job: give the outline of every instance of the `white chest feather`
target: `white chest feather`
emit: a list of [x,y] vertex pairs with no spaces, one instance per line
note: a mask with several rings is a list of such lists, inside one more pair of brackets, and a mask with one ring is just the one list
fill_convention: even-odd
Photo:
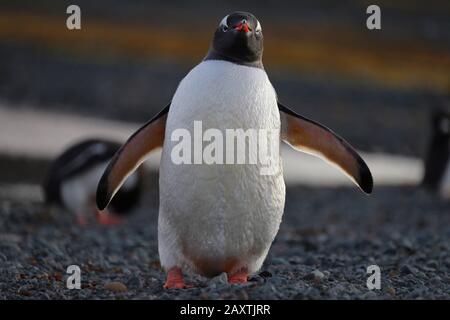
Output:
[[[171,153],[177,142],[171,140],[172,131],[183,127],[193,134],[194,121],[201,121],[203,132],[209,129],[217,129],[225,135],[226,129],[264,129],[276,132],[277,143],[279,143],[280,120],[275,91],[263,70],[238,65],[222,61],[205,61],[193,69],[181,82],[173,98],[167,121],[165,138],[160,171],[160,195],[159,246],[162,265],[167,268],[176,265],[188,267],[204,274],[211,274],[244,265],[252,272],[259,268],[278,230],[284,206],[285,190],[279,151],[270,153],[271,160],[278,165],[273,175],[261,175],[261,164],[173,164]],[[227,148],[223,150],[226,158]]]

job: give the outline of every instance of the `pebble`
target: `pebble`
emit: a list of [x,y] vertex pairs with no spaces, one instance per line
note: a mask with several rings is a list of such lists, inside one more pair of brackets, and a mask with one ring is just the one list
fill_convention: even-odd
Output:
[[409,239],[404,239],[401,241],[401,245],[406,249],[410,251],[414,251],[414,247],[412,243]]
[[316,288],[311,287],[310,289],[309,287],[305,293],[305,295],[307,298],[311,298],[316,299],[320,298],[320,291]]
[[25,287],[22,287],[18,289],[18,294],[22,295],[23,296],[28,296],[26,297],[32,296],[32,292]]
[[372,300],[376,299],[379,296],[373,291],[369,291],[365,293],[362,296],[363,299]]
[[128,290],[126,286],[126,285],[121,282],[115,281],[111,282],[109,282],[104,285],[104,289],[115,292],[124,292]]
[[318,265],[317,264],[319,263],[318,259],[311,256],[307,257],[304,261],[304,264],[308,266]]
[[318,282],[322,281],[325,277],[324,273],[318,270],[315,270],[305,276],[304,279],[307,280],[313,280],[317,282]]
[[395,296],[396,292],[395,288],[391,287],[387,287],[386,292],[392,296]]
[[263,271],[259,273],[259,277],[260,276],[263,278],[270,278],[272,277],[272,273],[268,271]]
[[416,269],[407,264],[403,265],[400,269],[400,272],[403,274],[407,275],[408,274],[414,274],[416,273]]
[[212,285],[227,285],[228,283],[228,278],[227,273],[224,272],[219,275],[209,280],[209,284]]
[[286,260],[287,259],[277,257],[272,259],[272,263],[276,265],[286,265],[290,263]]
[[[57,212],[51,222],[41,223],[33,211],[37,207],[29,203],[11,203],[11,216],[6,216],[0,207],[0,234],[7,234],[8,243],[0,243],[0,299],[112,299],[117,298],[156,299],[214,299],[221,298],[240,299],[372,299],[450,299],[450,256],[446,250],[450,221],[445,206],[434,197],[422,196],[420,205],[409,201],[416,191],[409,187],[380,187],[374,196],[366,199],[355,192],[355,197],[347,189],[288,187],[287,212],[282,227],[262,272],[254,276],[256,280],[245,286],[226,285],[225,274],[210,281],[202,277],[187,276],[186,282],[195,284],[195,289],[167,291],[162,288],[166,276],[159,266],[157,239],[157,208],[147,207],[119,228],[79,227],[71,223],[71,216]],[[288,241],[282,240],[287,227],[316,229],[326,223],[331,211],[339,218],[332,228],[321,227],[326,236],[296,236]],[[365,284],[367,277],[365,269],[370,262],[382,267],[382,290],[369,291]],[[67,290],[66,285],[66,266],[77,263],[82,270],[82,290]],[[427,227],[416,232],[414,220],[418,217],[430,219]],[[309,237],[311,245],[304,245],[303,237]],[[376,217],[389,214],[388,222]],[[422,214],[426,208],[431,208],[427,215]],[[417,251],[414,255],[410,255],[411,247]],[[362,211],[368,219],[362,219]],[[332,211],[328,203],[333,203]],[[382,245],[374,245],[375,240]],[[402,196],[404,201],[397,201]]]
[[136,288],[141,289],[143,286],[142,282],[139,276],[133,276],[128,280],[127,285],[128,287],[132,288]]

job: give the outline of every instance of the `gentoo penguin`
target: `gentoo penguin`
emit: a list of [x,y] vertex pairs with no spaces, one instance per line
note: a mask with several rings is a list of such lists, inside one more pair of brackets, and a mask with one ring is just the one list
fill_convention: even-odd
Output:
[[[97,192],[97,204],[99,209],[105,208],[125,180],[146,158],[151,151],[162,146],[162,153],[160,169],[160,202],[158,226],[158,245],[161,264],[168,274],[164,288],[185,288],[183,272],[189,272],[211,277],[224,272],[228,274],[228,283],[242,283],[247,281],[247,276],[260,268],[277,233],[283,214],[285,199],[285,186],[283,178],[279,146],[281,140],[300,150],[312,153],[339,166],[365,193],[371,193],[373,184],[371,173],[364,161],[347,142],[327,128],[296,113],[279,102],[275,91],[264,69],[262,61],[263,39],[261,24],[251,13],[235,12],[224,17],[217,27],[211,47],[203,61],[191,70],[180,83],[171,101],[163,110],[131,136],[112,159],[100,181]],[[268,159],[275,166],[271,174],[262,174],[262,164],[268,162],[223,164],[219,161],[207,162],[197,158],[194,140],[194,154],[187,148],[181,153],[194,161],[179,162],[176,156],[180,148],[181,136],[196,136],[196,126],[202,125],[204,152],[216,139],[232,130],[246,132],[273,132],[275,137]],[[224,153],[222,158],[233,159],[239,157],[232,144],[216,148],[216,153]]]
[[431,131],[432,131],[425,161],[425,172],[422,185],[431,191],[439,193],[444,198],[450,199],[450,112],[443,110],[437,110],[433,112],[431,122]]
[[107,225],[119,223],[122,217],[133,209],[138,203],[142,187],[142,170],[131,175],[115,198],[111,201],[111,208],[109,214],[96,212],[95,198],[98,182],[109,161],[121,145],[115,142],[97,139],[91,139],[82,141],[71,146],[53,161],[45,180],[44,185],[45,200],[48,205],[55,204],[61,206],[75,214],[78,224],[85,224],[95,216],[99,223]]

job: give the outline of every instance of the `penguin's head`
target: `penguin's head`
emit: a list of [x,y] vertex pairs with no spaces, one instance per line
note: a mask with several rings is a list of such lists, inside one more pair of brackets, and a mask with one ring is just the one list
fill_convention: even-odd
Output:
[[212,47],[214,54],[219,58],[245,64],[260,64],[261,62],[263,50],[263,37],[261,25],[257,19],[251,13],[241,12],[234,12],[224,17],[219,24],[215,32]]
[[442,137],[450,137],[450,113],[445,111],[440,110],[435,112],[432,119],[433,123],[433,126],[435,134]]

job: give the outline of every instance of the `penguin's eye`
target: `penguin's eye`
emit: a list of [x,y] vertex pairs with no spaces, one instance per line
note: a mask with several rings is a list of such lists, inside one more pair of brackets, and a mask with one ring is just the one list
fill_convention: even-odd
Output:
[[228,16],[229,15],[225,16],[222,20],[219,25],[219,29],[223,32],[227,32],[228,30],[227,19],[228,21]]
[[257,25],[255,29],[255,33],[257,34],[261,34],[262,30],[261,26],[259,22],[260,21],[257,21]]

